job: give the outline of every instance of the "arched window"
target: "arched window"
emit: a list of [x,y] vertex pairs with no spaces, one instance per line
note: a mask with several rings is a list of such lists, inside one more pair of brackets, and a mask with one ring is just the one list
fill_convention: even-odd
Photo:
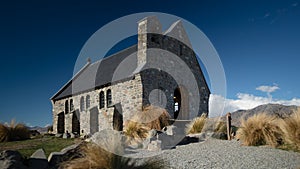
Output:
[[181,96],[180,89],[178,88],[176,88],[174,92],[174,97],[173,95],[174,101],[174,119],[177,119],[178,116],[181,108]]
[[99,106],[100,110],[102,108],[104,108],[104,93],[102,90],[99,95]]
[[71,99],[70,102],[70,111],[73,111],[74,109],[73,99]]
[[80,99],[80,111],[84,111],[85,109],[84,99],[83,95]]
[[183,53],[183,46],[181,45],[179,45],[179,55],[180,57]]
[[107,99],[107,107],[111,105],[112,103],[112,99],[111,90],[109,90],[111,89],[107,90],[106,101]]
[[88,94],[86,97],[86,109],[90,108],[90,96]]
[[68,106],[69,103],[67,99],[65,102],[65,114],[69,113],[69,104]]

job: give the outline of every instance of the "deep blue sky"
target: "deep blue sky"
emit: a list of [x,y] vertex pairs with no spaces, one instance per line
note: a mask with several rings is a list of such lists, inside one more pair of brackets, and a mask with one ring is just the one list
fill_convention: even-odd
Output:
[[0,102],[0,122],[9,121],[13,118],[29,125],[38,125],[42,126],[52,123],[51,104],[49,98],[71,78],[75,62],[82,47],[88,38],[101,27],[109,22],[125,15],[140,12],[160,12],[169,13],[184,18],[199,27],[212,42],[219,54],[225,70],[227,81],[227,98],[236,99],[237,93],[246,93],[264,97],[266,94],[255,89],[262,85],[277,85],[280,89],[272,94],[273,98],[288,100],[300,97],[300,81],[299,76],[300,54],[300,7],[299,0],[275,1],[259,1],[150,1],[146,2],[138,1],[119,2],[113,1],[102,2],[98,1],[22,1],[0,2],[0,43],[1,47],[0,54],[1,58],[0,67],[0,89],[1,93]]

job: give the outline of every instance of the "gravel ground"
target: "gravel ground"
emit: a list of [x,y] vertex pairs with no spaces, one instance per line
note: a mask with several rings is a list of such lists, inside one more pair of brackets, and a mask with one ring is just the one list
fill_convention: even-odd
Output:
[[[272,148],[265,146],[256,147],[252,146],[241,146],[240,142],[234,140],[230,141],[220,140],[211,138],[203,142],[189,144],[187,145],[177,146],[176,149],[167,150],[163,150],[156,158],[160,158],[166,161],[167,168],[178,169],[210,168],[216,168],[225,169],[223,168],[245,169],[249,168],[254,169],[284,169],[282,168],[291,169],[300,169],[300,153],[291,152]],[[136,154],[132,154],[132,157],[140,157],[145,156],[145,152],[140,152]]]

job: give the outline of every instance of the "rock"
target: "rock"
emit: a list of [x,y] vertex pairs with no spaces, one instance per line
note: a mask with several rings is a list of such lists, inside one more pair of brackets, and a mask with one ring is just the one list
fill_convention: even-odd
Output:
[[51,168],[57,168],[57,166],[58,166],[61,161],[62,163],[62,158],[65,153],[63,152],[54,152],[50,153],[50,154],[48,158],[48,163]]
[[58,168],[58,166],[61,162],[66,160],[70,158],[70,157],[75,158],[80,156],[79,149],[79,144],[76,144],[69,146],[61,150],[61,152],[54,152],[50,153],[49,158],[48,156],[48,161],[50,168]]
[[218,139],[227,140],[227,134],[223,133],[213,133],[211,137],[214,138]]
[[162,131],[168,135],[181,135],[185,134],[184,131],[184,129],[180,128],[176,127],[178,126],[170,125],[172,126],[167,126],[162,129]]
[[43,149],[39,149],[37,150],[32,154],[30,158],[41,159],[47,159],[45,153]]
[[61,152],[65,153],[78,147],[80,145],[78,144],[75,144],[68,146],[62,149]]
[[118,131],[110,129],[105,129],[98,132],[94,133],[90,139],[90,141],[98,145],[102,148],[108,151],[119,155],[123,155],[124,154],[124,150],[126,139],[127,138]]
[[189,137],[193,137],[198,138],[199,141],[205,141],[208,137],[207,133],[203,132],[201,133],[191,134],[187,135]]
[[62,134],[58,133],[54,136],[56,137],[60,137],[58,138],[62,137]]
[[204,133],[197,134],[199,135],[197,136],[199,140],[199,141],[203,141],[206,140],[207,136],[206,133],[202,132]]
[[153,141],[157,140],[158,136],[158,133],[163,133],[161,132],[160,132],[154,129],[153,129],[149,131],[148,134],[147,138],[144,139],[142,143],[142,147],[143,149],[147,149],[149,144],[150,144],[151,141]]
[[158,140],[154,140],[156,141],[151,141],[151,142],[148,146],[148,150],[151,151],[161,151],[162,149],[162,141]]
[[150,138],[146,138],[145,140],[144,138],[142,145],[143,143],[143,149],[147,149],[149,144],[150,144],[151,141]]
[[72,133],[70,133],[70,138],[76,138],[76,135]]
[[24,159],[22,158],[21,154],[17,151],[5,150],[0,153],[0,168],[3,169],[28,169],[28,167],[23,164]]
[[31,156],[28,161],[29,168],[32,169],[47,169],[48,167],[48,162],[47,158],[43,149],[39,149],[35,151]]
[[187,144],[199,142],[199,138],[197,137],[193,137],[187,136],[181,140],[177,145],[187,145]]
[[68,133],[64,133],[62,137],[63,138],[65,139],[70,138],[70,134]]
[[180,143],[185,137],[185,135],[167,135],[166,133],[162,133],[158,135],[157,139],[161,141],[162,142],[161,147],[163,149],[170,149],[176,147],[176,145]]
[[157,134],[157,130],[153,129],[151,129],[148,133],[147,139],[148,138],[152,138],[156,136]]

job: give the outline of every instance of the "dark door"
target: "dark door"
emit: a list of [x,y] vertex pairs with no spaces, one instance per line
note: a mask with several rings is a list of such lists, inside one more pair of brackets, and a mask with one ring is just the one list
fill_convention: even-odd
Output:
[[64,112],[62,112],[58,114],[57,128],[57,132],[60,133],[64,133],[65,131],[65,119]]
[[123,129],[123,117],[121,113],[116,109],[118,108],[114,108],[113,121],[113,129],[118,131],[122,131]]
[[97,107],[94,107],[90,109],[90,133],[93,134],[99,131],[99,121],[98,123],[99,117],[99,112]]
[[79,118],[79,111],[77,110],[73,112],[72,121],[72,133],[76,134],[80,134],[80,122],[78,116]]

